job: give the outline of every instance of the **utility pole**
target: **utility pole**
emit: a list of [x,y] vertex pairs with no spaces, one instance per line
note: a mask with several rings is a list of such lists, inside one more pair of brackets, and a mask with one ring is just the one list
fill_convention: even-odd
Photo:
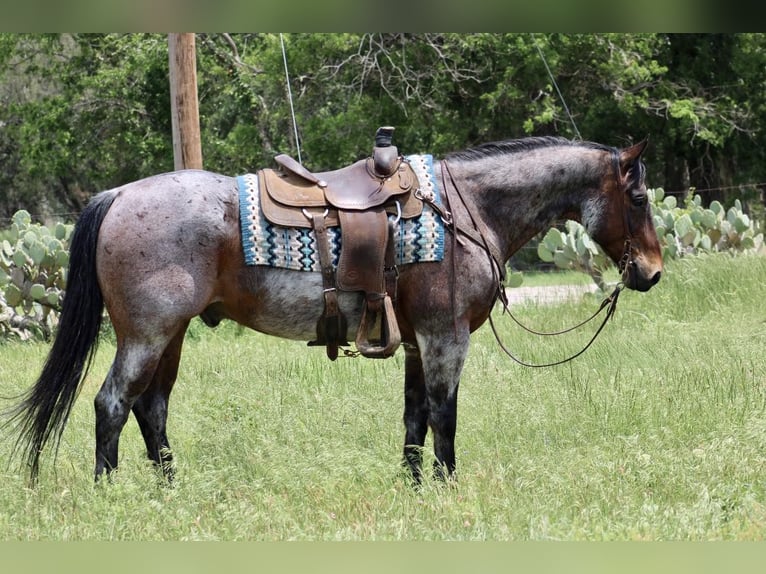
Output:
[[174,166],[175,170],[188,169],[202,169],[202,161],[196,71],[195,33],[170,33],[168,37],[169,69]]

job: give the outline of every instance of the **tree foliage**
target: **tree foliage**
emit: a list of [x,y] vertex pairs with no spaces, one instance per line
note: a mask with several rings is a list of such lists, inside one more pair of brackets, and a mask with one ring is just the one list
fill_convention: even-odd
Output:
[[[302,159],[311,169],[331,169],[368,154],[378,125],[396,125],[395,141],[403,152],[440,154],[482,142],[531,135],[555,134],[622,146],[649,136],[651,144],[646,157],[651,185],[660,186],[682,199],[692,187],[705,203],[717,200],[730,206],[737,197],[758,216],[765,168],[766,124],[766,36],[759,34],[458,34],[452,33],[262,34],[199,34],[196,42],[204,167],[231,175],[271,165],[275,153],[297,154],[282,52],[284,42]],[[173,168],[165,34],[0,34],[0,209],[5,217],[22,208],[37,214],[76,214],[93,192]]]

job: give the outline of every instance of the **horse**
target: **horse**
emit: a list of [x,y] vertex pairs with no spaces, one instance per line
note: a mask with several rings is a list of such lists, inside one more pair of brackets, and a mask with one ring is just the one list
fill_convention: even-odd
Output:
[[[312,340],[322,308],[322,274],[244,263],[238,189],[236,178],[202,170],[181,170],[148,177],[95,195],[79,216],[71,241],[68,282],[57,332],[39,377],[7,414],[17,433],[15,453],[21,455],[33,482],[38,476],[42,449],[51,441],[56,448],[96,349],[105,307],[117,338],[115,358],[95,399],[95,479],[110,475],[118,466],[118,442],[131,411],[139,424],[148,458],[172,481],[172,454],[166,431],[169,398],[177,378],[184,337],[191,320],[199,315],[211,327],[227,318],[259,332],[300,341]],[[445,226],[444,259],[400,265],[395,309],[404,355],[404,430],[403,467],[417,484],[422,480],[423,447],[429,428],[433,436],[434,476],[447,480],[456,476],[455,442],[458,389],[471,334],[486,321],[502,290],[502,275],[509,258],[528,241],[563,218],[578,220],[621,270],[625,288],[646,292],[659,281],[663,268],[662,255],[650,212],[642,157],[647,141],[621,148],[554,137],[531,137],[482,144],[433,159]],[[338,304],[348,320],[349,334],[359,326],[364,298],[359,292],[338,292]]]

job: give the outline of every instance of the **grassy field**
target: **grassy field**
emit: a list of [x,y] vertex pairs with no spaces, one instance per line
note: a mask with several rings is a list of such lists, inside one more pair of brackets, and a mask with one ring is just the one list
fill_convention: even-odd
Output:
[[[179,380],[170,404],[169,432],[177,463],[177,481],[172,489],[163,485],[146,461],[136,421],[130,419],[121,442],[121,467],[112,484],[93,485],[93,398],[111,361],[114,346],[104,341],[69,421],[56,462],[46,451],[39,485],[31,490],[15,462],[0,466],[0,540],[761,540],[766,538],[766,315],[764,305],[766,258],[707,256],[670,263],[661,283],[647,294],[624,292],[615,318],[587,354],[566,365],[544,369],[524,369],[503,356],[487,326],[475,333],[461,384],[457,444],[459,481],[450,487],[428,481],[420,490],[411,489],[401,472],[403,356],[384,361],[344,359],[329,363],[321,349],[307,350],[303,344],[275,339],[226,325],[211,331],[195,323],[186,343]],[[48,350],[45,344],[0,345],[0,394],[8,396],[32,384]],[[523,334],[508,318],[497,317],[506,344],[528,361],[549,361],[575,351],[587,340],[587,333],[554,341]],[[518,309],[518,317],[535,327],[553,329],[590,314],[599,301],[587,295],[581,302]],[[6,436],[0,444],[0,461],[8,461],[12,441]]]

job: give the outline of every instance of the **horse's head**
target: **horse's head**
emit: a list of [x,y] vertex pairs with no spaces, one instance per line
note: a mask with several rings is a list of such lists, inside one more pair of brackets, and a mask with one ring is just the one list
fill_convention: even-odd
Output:
[[645,167],[640,157],[647,145],[645,141],[618,151],[612,157],[608,176],[604,178],[599,201],[600,220],[588,226],[591,234],[620,269],[625,287],[645,292],[659,281],[663,267],[662,253],[654,226],[645,183]]

